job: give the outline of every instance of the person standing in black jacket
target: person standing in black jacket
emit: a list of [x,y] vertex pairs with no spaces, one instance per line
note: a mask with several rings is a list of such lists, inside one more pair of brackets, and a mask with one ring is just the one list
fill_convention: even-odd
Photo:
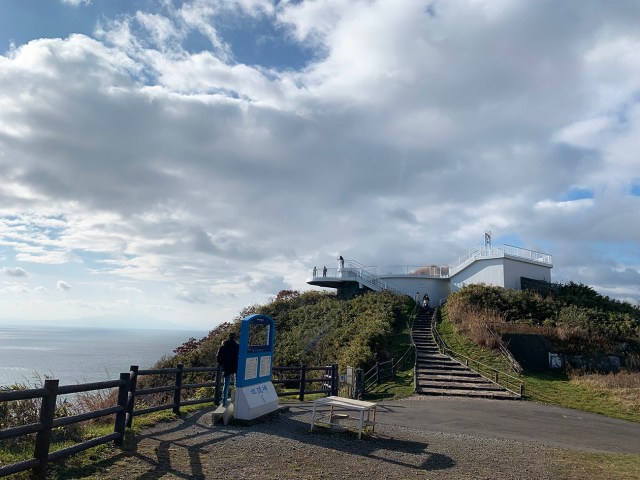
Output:
[[236,334],[232,331],[226,340],[223,341],[217,353],[217,361],[222,367],[224,377],[223,398],[223,405],[226,406],[227,402],[229,386],[231,381],[231,376],[237,374],[238,365],[239,345],[235,340]]

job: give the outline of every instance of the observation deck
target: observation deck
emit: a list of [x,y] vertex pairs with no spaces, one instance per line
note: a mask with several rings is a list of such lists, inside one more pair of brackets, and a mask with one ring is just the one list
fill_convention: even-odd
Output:
[[[435,294],[434,298],[445,296],[453,290],[451,283],[455,276],[455,285],[463,285],[467,283],[484,283],[508,287],[508,277],[526,277],[549,281],[550,277],[549,271],[552,267],[552,255],[509,245],[493,247],[488,246],[471,249],[448,264],[441,266],[433,265],[423,266],[407,265],[385,266],[365,266],[354,260],[345,260],[345,266],[341,268],[314,268],[306,282],[311,285],[338,289],[339,296],[350,295],[364,288],[376,291],[388,290],[413,296],[416,292],[431,291]],[[501,269],[502,279],[496,276],[496,264]],[[465,271],[469,272],[466,276],[470,278],[465,279]],[[483,276],[483,268],[488,270]]]

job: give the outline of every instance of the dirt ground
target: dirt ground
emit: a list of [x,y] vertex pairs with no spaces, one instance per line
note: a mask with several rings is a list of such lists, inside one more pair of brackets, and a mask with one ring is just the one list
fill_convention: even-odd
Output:
[[364,478],[399,479],[416,478],[441,479],[584,479],[588,473],[571,466],[566,456],[560,455],[557,449],[502,439],[384,425],[377,426],[375,432],[360,441],[350,430],[331,431],[322,428],[309,432],[309,412],[299,409],[293,409],[265,422],[251,426],[213,424],[211,411],[196,412],[174,421],[160,424],[146,430],[136,438],[134,450],[120,454],[116,460],[100,466],[98,470],[85,478],[140,480],[163,479],[212,479],[222,477],[242,479],[331,479]]

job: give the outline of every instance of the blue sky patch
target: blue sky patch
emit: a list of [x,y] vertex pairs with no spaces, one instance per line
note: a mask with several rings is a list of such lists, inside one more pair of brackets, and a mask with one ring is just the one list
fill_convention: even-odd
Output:
[[[260,65],[267,68],[273,68],[279,70],[300,70],[318,55],[315,52],[307,48],[302,47],[289,33],[286,27],[276,25],[271,18],[264,16],[253,18],[226,16],[216,20],[216,28],[220,35],[231,47],[234,59],[236,62],[248,65]],[[191,49],[192,45],[186,45],[187,50]]]
[[559,198],[559,201],[574,201],[579,200],[590,199],[594,198],[593,191],[585,188],[573,188]]

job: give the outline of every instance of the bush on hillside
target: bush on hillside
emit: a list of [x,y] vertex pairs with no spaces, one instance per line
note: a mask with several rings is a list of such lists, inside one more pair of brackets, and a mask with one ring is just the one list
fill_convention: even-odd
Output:
[[350,365],[359,368],[366,368],[378,361],[386,360],[398,352],[393,352],[393,334],[403,329],[412,305],[408,297],[387,292],[370,292],[350,300],[337,299],[333,294],[315,291],[301,292],[287,290],[281,292],[271,301],[265,304],[246,307],[232,322],[221,324],[200,340],[192,339],[175,349],[175,356],[164,358],[155,368],[165,368],[182,362],[185,366],[212,366],[216,364],[215,355],[220,344],[230,331],[239,332],[241,318],[257,313],[269,315],[276,321],[276,345],[273,362],[277,366],[338,364],[342,366]]
[[524,333],[544,335],[556,351],[567,353],[603,353],[632,355],[640,352],[640,309],[627,303],[603,297],[587,286],[570,283],[566,285],[554,285],[546,290],[547,294],[527,290],[519,291],[484,285],[470,285],[451,295],[447,302],[446,311],[456,330],[467,334],[478,344],[491,347],[495,342],[487,332],[486,325],[500,333]]

